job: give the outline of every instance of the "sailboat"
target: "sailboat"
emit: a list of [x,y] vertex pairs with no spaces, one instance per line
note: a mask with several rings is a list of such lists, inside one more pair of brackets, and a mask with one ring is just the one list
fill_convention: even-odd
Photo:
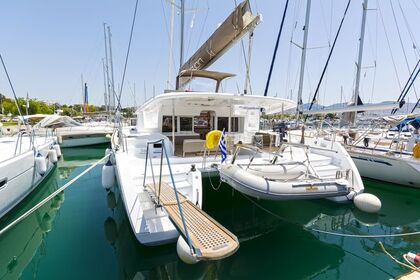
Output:
[[[19,131],[16,136],[6,136],[0,137],[0,218],[7,214],[13,208],[36,188],[48,175],[52,171],[61,155],[61,151],[55,137],[50,133],[46,133],[41,136],[37,136],[34,130],[33,131],[27,124],[24,130]],[[15,99],[17,104],[17,98],[5,65],[2,56],[0,55],[1,62],[8,78]],[[19,115],[23,118],[20,108],[17,106]]]
[[[359,51],[358,56],[355,88],[352,101],[348,106],[339,110],[331,110],[335,113],[343,113],[341,121],[342,125],[350,125],[350,128],[339,136],[335,129],[329,131],[327,137],[332,138],[343,143],[346,149],[352,158],[362,176],[365,177],[412,187],[420,187],[420,140],[418,134],[414,133],[407,134],[407,145],[404,144],[401,129],[405,122],[408,124],[409,120],[405,121],[401,119],[402,123],[399,125],[398,134],[393,131],[388,131],[384,137],[373,135],[374,128],[364,129],[355,128],[357,112],[361,111],[393,109],[393,113],[402,106],[401,101],[387,104],[373,105],[363,105],[359,96],[361,72],[366,21],[368,6],[368,0],[364,0],[363,7],[363,13],[359,44]],[[408,92],[416,77],[413,73],[420,71],[417,64],[404,89],[403,92]],[[325,110],[320,111],[312,111],[306,112],[313,114],[326,114],[332,111]],[[390,124],[399,118],[391,117],[382,118]],[[347,141],[348,136],[352,136],[352,142]],[[387,140],[387,136],[393,138]]]

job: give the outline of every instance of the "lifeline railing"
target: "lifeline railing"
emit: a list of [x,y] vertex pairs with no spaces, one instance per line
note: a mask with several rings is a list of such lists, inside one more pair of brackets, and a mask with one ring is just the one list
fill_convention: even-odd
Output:
[[[22,152],[22,140],[24,135],[28,135],[30,140],[29,146],[29,150],[30,149],[34,147],[34,137],[33,133],[25,131],[20,131],[17,136],[16,144],[15,147],[14,156],[20,155]],[[19,153],[18,151],[19,148]]]
[[[150,157],[150,163],[152,174],[152,178],[154,187],[155,195],[157,195],[157,205],[160,206],[160,193],[162,181],[163,158],[164,154],[168,168],[176,199],[177,204],[182,222],[184,230],[184,235],[187,240],[190,250],[191,254],[196,254],[196,251],[192,244],[188,231],[183,212],[180,202],[173,175],[165,143],[164,139],[158,139],[160,140],[147,142],[146,153],[146,158],[144,175],[143,180],[143,187],[146,187],[146,175],[148,163],[149,155],[149,146],[152,145],[156,146],[160,144],[161,151],[160,162],[159,171],[160,169],[159,176],[159,185],[158,194],[156,194],[156,188],[155,177],[153,168],[152,157]],[[156,147],[159,148],[159,146]]]
[[[280,144],[277,152],[273,152],[274,156],[275,157],[271,160],[271,164],[275,164],[277,160],[278,156],[282,156],[282,154],[288,146],[291,147],[302,148],[307,159],[305,160],[308,164],[306,166],[308,174],[314,174],[317,178],[319,176],[315,169],[312,165],[309,157],[308,150],[310,149],[328,152],[334,153],[338,153],[338,151],[326,148],[319,147],[315,147],[308,145],[298,143],[284,142]],[[262,153],[262,150],[259,148],[254,146],[243,144],[239,144],[241,145],[237,145],[236,149],[232,158],[231,162],[233,165],[241,149],[246,150],[252,152],[252,155],[246,168],[247,169],[250,167],[255,157],[258,153]],[[292,153],[292,150],[289,151]]]

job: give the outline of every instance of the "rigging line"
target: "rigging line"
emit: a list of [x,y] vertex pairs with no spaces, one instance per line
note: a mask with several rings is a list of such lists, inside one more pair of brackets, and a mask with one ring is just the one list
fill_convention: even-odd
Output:
[[328,32],[329,34],[327,26],[326,21],[325,13],[323,4],[321,3],[324,1],[320,1],[321,12],[322,16],[322,20],[324,27],[326,35],[328,38],[328,44],[330,48],[330,35],[329,37]]
[[[375,15],[375,44],[374,49],[375,47],[374,54],[375,59],[374,64],[374,69],[372,85],[370,100],[371,104],[373,101],[373,97],[376,83],[377,67],[378,48],[378,12],[376,12]],[[376,0],[376,5],[377,4],[378,0]]]
[[[389,0],[393,16],[394,22],[396,26],[400,44],[402,49],[406,64],[408,72],[409,74],[411,71],[409,64],[404,46],[401,35],[399,26],[397,21],[395,12],[394,7],[391,0]],[[417,93],[415,86],[413,86],[413,89],[415,93],[416,98],[418,98]],[[414,44],[413,40],[412,43]]]
[[[315,92],[313,97],[312,101],[308,110],[311,110],[313,105],[316,100],[319,90],[321,84],[326,71],[331,57],[333,52],[339,35],[345,18],[349,7],[351,2],[351,0],[348,0],[348,2],[342,18],[338,29],[334,39],[333,43],[323,70],[319,81]],[[308,115],[306,115],[305,120],[307,119]]]
[[411,39],[414,44],[414,47],[413,45],[416,54],[418,55],[416,56],[420,55],[420,52],[417,47],[418,46],[414,35],[408,22],[407,18],[403,9],[401,5],[400,1],[398,1],[399,7],[401,12],[403,16],[404,22],[406,26]]
[[285,69],[290,69],[287,71],[286,80],[286,92],[287,96],[289,93],[289,89],[292,90],[292,89],[295,85],[291,86],[292,80],[292,73],[291,69],[292,65],[292,51],[293,51],[292,47],[294,46],[294,42],[293,42],[296,29],[298,24],[297,19],[300,8],[301,10],[301,5],[302,1],[300,0],[299,1],[295,1],[295,3],[293,13],[293,25],[292,23],[290,38],[288,52],[288,57],[287,68]]
[[[252,94],[252,89],[250,77],[249,75],[249,71],[250,61],[248,61],[247,56],[246,58],[244,43],[242,38],[241,40],[241,48],[243,56],[243,57],[245,64],[247,70],[245,75],[246,75],[245,79],[247,79],[249,85],[250,91],[251,96]],[[236,0],[234,0],[235,8],[237,7],[237,3]],[[246,90],[248,89],[243,89]]]
[[273,70],[276,57],[280,39],[282,32],[286,15],[289,2],[289,0],[286,0],[286,2],[284,8],[283,14],[279,30],[276,42],[272,59],[271,63],[267,80],[264,92],[264,96],[267,96],[270,82],[272,73]]
[[383,17],[382,10],[380,5],[380,1],[377,2],[380,17],[386,40],[389,52],[390,52],[391,59],[393,64],[394,71],[398,82],[398,84],[400,91],[402,90],[401,87],[401,82],[396,65],[393,53],[391,47],[390,42],[386,28]]
[[[13,95],[14,95],[15,103],[16,106],[19,114],[22,118],[22,120],[27,126],[27,124],[23,116],[18,103],[18,99],[13,85],[10,78],[7,68],[3,59],[3,57],[0,52],[0,59],[4,70],[8,80],[8,82],[11,88]],[[28,127],[27,128],[29,131]]]
[[206,8],[206,13],[202,27],[200,32],[199,35],[196,46],[196,49],[198,49],[203,33],[205,25],[206,25],[207,20],[210,8],[209,9],[208,1],[206,1],[207,9]]
[[116,109],[117,110],[121,109],[121,97],[123,89],[126,72],[128,61],[130,51],[131,47],[132,40],[135,23],[137,12],[138,4],[139,0],[136,0],[136,2],[133,17],[131,28],[129,41],[126,55],[123,73],[120,90],[118,98],[118,105]]
[[[420,59],[419,59],[416,65],[410,75],[400,95],[397,101],[398,101],[398,102],[402,100],[401,97],[405,91],[416,70],[420,62]],[[393,109],[392,111],[394,111]]]
[[[403,95],[399,97],[401,97],[400,102],[402,102],[408,93],[410,89],[417,77],[420,72],[420,67],[418,67],[418,69],[415,75],[411,80],[411,81],[406,90],[404,94],[401,94]],[[393,113],[391,114],[396,114],[394,113],[398,111],[398,109],[393,109]],[[417,65],[418,65],[417,63],[416,67],[417,69]],[[420,63],[420,60],[419,61]],[[411,76],[410,77],[411,79]]]
[[420,9],[416,2],[416,0],[412,0],[412,2],[419,13],[420,13]]
[[191,24],[193,22],[195,22],[195,19],[198,8],[197,1],[194,1],[192,6],[191,7],[192,12],[193,10],[193,15],[191,19],[190,17],[190,31],[188,35],[189,35],[187,46],[185,53],[188,54],[191,45],[191,41],[193,36],[192,36],[193,34],[192,29],[194,29],[195,23],[192,27]]
[[[247,58],[246,57],[244,43],[242,38],[241,41],[241,46],[243,57],[245,63],[246,69],[249,69],[249,62]],[[252,94],[251,83],[248,70],[247,70],[245,75],[247,76],[245,77],[248,81],[250,89],[251,96]],[[246,88],[245,90],[247,90]]]
[[[171,41],[170,36],[170,34],[168,26],[167,19],[163,3],[163,0],[161,0],[161,5],[162,11],[164,18],[165,24],[165,28],[168,39],[168,43],[169,42]],[[175,73],[176,71],[176,64],[174,59],[174,55],[172,55],[172,67],[174,71]],[[173,49],[171,51],[173,54]],[[172,3],[169,4],[172,5]]]

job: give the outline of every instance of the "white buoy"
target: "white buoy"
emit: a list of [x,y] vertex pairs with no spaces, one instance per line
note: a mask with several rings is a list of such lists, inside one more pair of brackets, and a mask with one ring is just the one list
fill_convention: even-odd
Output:
[[61,149],[59,145],[59,144],[54,144],[53,148],[56,150],[57,156],[59,159],[62,155]]
[[50,149],[48,152],[48,157],[52,163],[56,163],[58,160],[57,153],[55,149]]
[[110,153],[111,155],[112,149],[111,148],[107,148],[105,151],[105,156],[109,155]]
[[182,236],[179,236],[178,240],[177,241],[177,245],[176,250],[177,248],[177,253],[179,257],[184,263],[191,264],[195,264],[200,261],[197,258],[197,257],[191,254],[190,248],[189,246]]
[[102,186],[106,189],[108,190],[109,189],[114,185],[115,177],[115,172],[114,167],[109,159],[108,161],[102,168]]
[[369,213],[378,213],[381,208],[381,202],[378,197],[372,194],[366,193],[361,193],[363,194],[359,194],[354,197],[354,203],[357,208],[362,211]]
[[46,173],[47,169],[46,161],[44,156],[40,153],[38,151],[38,153],[35,158],[35,166],[38,173],[42,176]]

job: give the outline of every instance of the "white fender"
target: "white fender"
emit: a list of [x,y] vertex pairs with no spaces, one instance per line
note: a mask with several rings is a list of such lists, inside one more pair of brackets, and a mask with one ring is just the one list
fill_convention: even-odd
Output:
[[362,211],[369,213],[378,213],[381,208],[381,202],[378,197],[372,194],[366,193],[361,193],[363,194],[359,194],[354,197],[354,203],[357,208]]
[[59,144],[54,144],[53,148],[56,150],[57,156],[59,159],[62,155],[61,149],[59,145]]
[[58,160],[57,153],[55,149],[50,149],[48,152],[48,157],[52,163],[56,163]]
[[111,155],[112,149],[111,148],[107,148],[105,151],[105,156],[109,155],[110,153]]
[[109,159],[108,161],[102,168],[102,186],[106,189],[108,190],[109,189],[114,185],[115,179],[115,172],[114,167]]
[[57,140],[59,144],[63,143],[62,137],[63,136],[59,135],[57,136]]
[[177,248],[177,253],[179,257],[184,263],[191,264],[195,264],[200,261],[197,258],[197,257],[191,254],[189,245],[187,243],[182,236],[179,236],[177,243],[176,250]]
[[44,156],[42,154],[38,153],[35,158],[35,166],[38,173],[42,176],[46,173],[47,169],[46,160]]
[[42,218],[41,220],[40,227],[43,233],[45,233],[50,232],[52,228],[52,224],[53,220],[51,216],[50,216],[48,212],[46,212]]

